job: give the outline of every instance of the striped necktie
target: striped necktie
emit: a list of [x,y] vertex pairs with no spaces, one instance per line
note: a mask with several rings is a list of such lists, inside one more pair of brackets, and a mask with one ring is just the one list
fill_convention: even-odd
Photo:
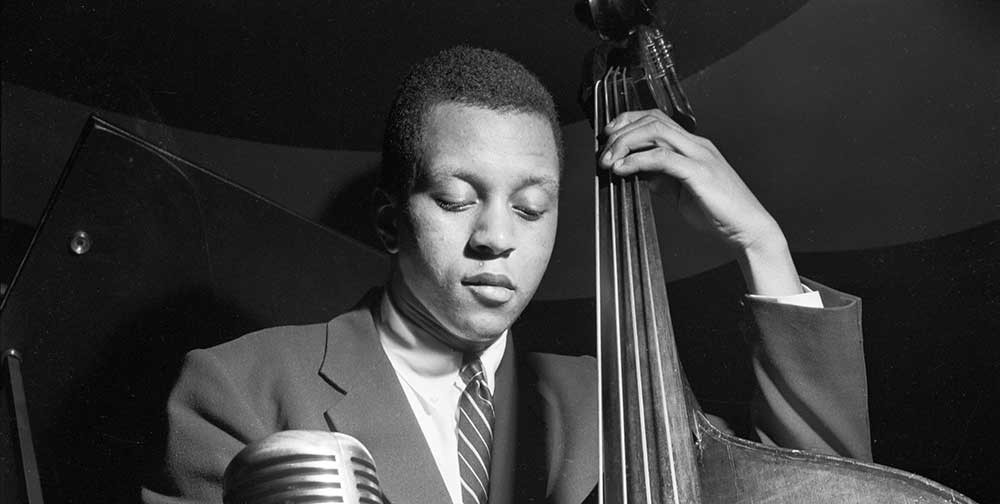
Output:
[[462,483],[462,504],[486,504],[489,491],[489,472],[493,439],[492,433],[494,418],[492,395],[487,385],[481,361],[478,357],[473,357],[464,364],[459,375],[466,386],[459,401],[458,436],[458,448],[460,472]]

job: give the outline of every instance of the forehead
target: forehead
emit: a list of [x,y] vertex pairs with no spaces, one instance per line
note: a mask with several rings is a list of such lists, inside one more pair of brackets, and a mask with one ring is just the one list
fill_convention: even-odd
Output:
[[557,148],[550,124],[544,116],[535,113],[507,112],[447,102],[432,107],[426,114],[423,138],[423,175],[431,180],[460,174],[490,178],[531,179],[559,185],[559,161]]

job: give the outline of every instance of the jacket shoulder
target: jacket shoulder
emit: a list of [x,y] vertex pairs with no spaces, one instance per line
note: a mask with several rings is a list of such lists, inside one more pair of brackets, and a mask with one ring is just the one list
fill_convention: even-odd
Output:
[[538,391],[548,406],[548,411],[558,416],[560,422],[574,425],[580,429],[593,431],[596,436],[597,399],[598,393],[597,360],[590,356],[571,356],[543,353],[532,353],[528,355],[528,363],[538,378]]
[[595,391],[597,386],[597,360],[591,356],[574,356],[546,353],[529,353],[528,358],[530,364],[539,377],[539,382],[554,389],[567,391],[580,390]]
[[207,349],[191,351],[187,359],[209,358],[216,361],[228,370],[246,373],[255,373],[263,369],[279,367],[287,369],[296,369],[304,366],[317,369],[326,344],[327,324],[311,324],[305,325],[272,327],[247,334],[235,339]]
[[206,353],[231,369],[256,369],[274,367],[279,365],[314,370],[318,369],[326,351],[328,334],[331,338],[340,339],[362,331],[360,327],[365,326],[366,319],[371,320],[367,308],[359,306],[334,318],[328,322],[299,325],[276,326],[252,332],[219,345],[202,350],[195,350],[190,354]]
[[571,356],[543,353],[532,353],[527,356],[529,364],[538,378],[538,391],[545,405],[545,419],[549,432],[547,441],[550,474],[549,491],[552,502],[582,502],[596,485],[598,480],[598,465],[594,463],[598,456],[598,393],[597,360],[589,356]]

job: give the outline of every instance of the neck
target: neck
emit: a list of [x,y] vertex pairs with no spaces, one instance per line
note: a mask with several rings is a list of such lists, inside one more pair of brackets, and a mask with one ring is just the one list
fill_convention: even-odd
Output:
[[403,319],[412,327],[415,335],[422,338],[432,338],[458,352],[479,354],[495,341],[495,337],[485,341],[471,341],[465,338],[461,338],[453,331],[444,326],[417,297],[398,273],[398,269],[394,271],[387,289],[390,300]]

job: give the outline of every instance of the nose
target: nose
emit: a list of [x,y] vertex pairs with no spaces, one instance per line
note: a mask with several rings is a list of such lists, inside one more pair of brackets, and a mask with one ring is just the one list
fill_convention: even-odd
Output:
[[504,205],[494,204],[485,206],[477,217],[473,231],[470,238],[469,245],[473,252],[480,257],[508,257],[515,247],[515,229],[514,216]]

